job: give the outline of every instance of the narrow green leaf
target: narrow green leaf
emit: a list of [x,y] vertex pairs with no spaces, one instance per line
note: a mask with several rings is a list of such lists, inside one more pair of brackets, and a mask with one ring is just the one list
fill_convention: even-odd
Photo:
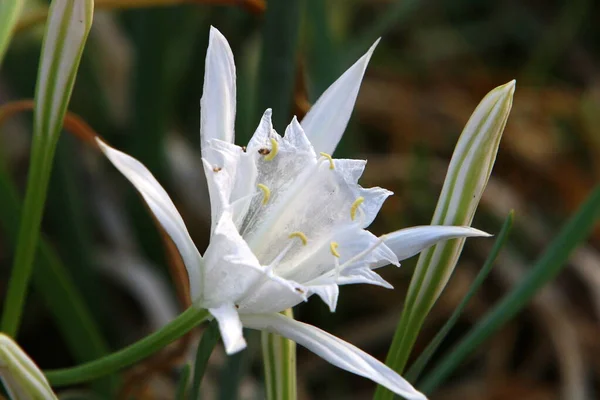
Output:
[[[297,398],[296,369],[296,343],[288,339],[278,335],[266,332],[261,332],[261,335],[266,392],[268,400],[292,400]],[[292,319],[293,313],[290,308],[282,313]]]
[[[482,194],[486,186],[494,164],[500,141],[512,104],[515,82],[512,81],[493,90],[484,97],[465,126],[454,151],[431,224],[436,225],[470,225]],[[435,245],[421,253],[407,293],[402,314],[387,357],[386,363],[397,372],[402,373],[426,317],[448,281],[460,256],[465,239],[455,239]],[[393,398],[393,393],[379,385],[375,398],[380,400]]]
[[282,133],[289,122],[292,104],[296,65],[296,55],[300,24],[301,6],[301,0],[270,0],[265,15],[265,21],[263,31],[261,56],[258,81],[259,85],[257,104],[259,115],[268,108],[273,108],[273,124],[275,129]]
[[[100,357],[108,353],[108,346],[101,334],[100,330],[85,303],[80,292],[69,275],[67,270],[59,258],[43,237],[39,242],[32,283],[41,296],[54,318],[61,333],[71,353],[78,362],[83,362]],[[19,218],[21,211],[16,188],[0,164],[0,224],[10,247],[14,247],[19,227]],[[109,388],[114,383],[100,382],[104,388]]]
[[454,348],[451,352],[440,361],[437,367],[425,377],[420,389],[426,393],[430,393],[437,387],[459,366],[462,361],[528,304],[535,294],[559,273],[566,266],[570,255],[588,236],[600,218],[600,187],[596,187],[585,202],[563,228],[532,268],[502,300],[491,310],[480,321]]
[[213,320],[205,330],[198,346],[194,367],[193,383],[190,398],[192,400],[196,400],[200,399],[200,391],[201,383],[207,367],[209,359],[219,339],[220,335],[217,321]]
[[19,231],[16,251],[1,322],[2,330],[14,338],[18,331],[39,236],[40,226],[55,149],[74,83],[77,69],[92,22],[93,8],[93,0],[54,0],[50,5],[49,18],[43,43],[35,97],[33,139],[27,188]]
[[23,0],[2,0],[0,3],[0,65],[1,65],[5,54],[11,40],[14,29],[22,9],[24,2]]
[[177,400],[186,400],[186,394],[188,387],[191,367],[190,364],[185,364],[182,368],[180,375],[180,377],[177,388],[175,398]]
[[[311,101],[316,101],[321,94],[336,80],[342,71],[340,71],[339,60],[336,55],[331,32],[328,22],[327,12],[328,4],[321,0],[306,0],[307,15],[311,16],[306,20],[310,27],[309,56],[309,62],[307,67],[310,73],[311,83],[310,97]],[[374,41],[365,47],[368,48]],[[364,47],[361,51],[364,52]]]
[[353,40],[350,46],[344,54],[344,61],[350,63],[361,55],[371,44],[391,30],[405,23],[412,14],[417,8],[420,2],[419,0],[396,0],[383,11],[379,13],[379,16],[362,32],[357,35],[357,39]]
[[416,382],[420,375],[450,331],[458,321],[461,314],[468,303],[487,277],[492,268],[497,257],[504,245],[509,235],[513,223],[514,211],[511,211],[506,218],[490,253],[482,268],[471,285],[466,295],[453,312],[451,316],[411,367],[405,375],[405,378],[411,382]]

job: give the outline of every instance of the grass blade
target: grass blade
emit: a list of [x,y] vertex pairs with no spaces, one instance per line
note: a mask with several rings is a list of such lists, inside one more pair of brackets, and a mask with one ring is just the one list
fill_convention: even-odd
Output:
[[507,294],[454,348],[450,353],[441,360],[437,367],[425,377],[420,388],[424,393],[430,393],[444,381],[456,368],[463,360],[516,314],[525,307],[536,293],[565,267],[570,255],[574,249],[586,239],[600,217],[600,187],[596,187],[586,201],[577,212],[567,223],[528,273],[521,280],[514,289]]
[[191,369],[190,364],[185,364],[182,368],[175,396],[175,400],[186,400],[186,393],[188,386]]
[[384,36],[387,32],[407,21],[410,16],[419,6],[420,0],[396,0],[386,8],[374,22],[363,32],[358,35],[358,39],[354,40],[351,45],[344,54],[344,60],[348,63],[357,58],[363,53],[365,48],[367,48],[380,37]]
[[20,15],[24,1],[22,0],[3,0],[0,4],[0,65],[1,65],[5,54],[12,37],[14,29]]
[[[99,328],[82,298],[81,294],[53,249],[42,238],[39,243],[32,283],[43,299],[53,316],[61,333],[71,353],[78,362],[83,362],[100,357],[108,353],[108,346],[101,334]],[[15,245],[14,239],[17,235],[21,210],[16,189],[4,170],[0,167],[0,224],[11,247]],[[102,386],[107,387],[106,383]]]
[[509,235],[513,223],[514,211],[511,211],[504,222],[493,247],[489,255],[482,268],[471,285],[466,295],[456,308],[449,319],[406,373],[405,378],[411,382],[416,382],[421,373],[452,328],[454,327],[467,304],[482,284],[489,274],[499,253],[503,247]]
[[194,371],[192,389],[190,397],[191,400],[198,400],[200,397],[200,391],[201,383],[207,367],[209,359],[220,337],[219,329],[216,320],[213,320],[204,332],[200,341],[197,351],[194,367]]
[[93,0],[54,0],[51,5],[49,21],[44,38],[36,88],[34,116],[34,135],[31,152],[29,173],[22,217],[20,223],[16,251],[1,322],[2,330],[13,337],[17,334],[30,278],[39,237],[40,226],[55,149],[74,83],[77,69],[92,22],[93,8]]

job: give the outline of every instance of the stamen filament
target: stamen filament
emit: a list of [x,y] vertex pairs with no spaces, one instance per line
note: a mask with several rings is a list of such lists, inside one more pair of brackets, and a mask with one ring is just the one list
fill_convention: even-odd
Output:
[[278,143],[274,138],[270,138],[270,141],[272,145],[272,148],[270,152],[264,158],[265,161],[270,161],[274,159],[278,152]]
[[263,192],[263,197],[262,204],[265,205],[267,204],[269,200],[271,195],[271,191],[270,190],[266,185],[262,184],[257,184],[258,188]]
[[330,166],[330,170],[334,170],[335,166],[334,167],[334,162],[332,156],[329,154],[324,152],[320,152],[320,155],[324,157],[329,160]]
[[357,211],[359,206],[363,203],[365,199],[361,196],[362,197],[358,197],[351,206],[350,210],[350,214],[351,218],[353,221],[355,220]]
[[377,243],[376,243],[370,247],[354,256],[345,262],[340,266],[340,270],[347,266],[357,261],[367,255],[373,251],[382,244],[383,244],[386,237],[384,234],[383,236],[379,237]]

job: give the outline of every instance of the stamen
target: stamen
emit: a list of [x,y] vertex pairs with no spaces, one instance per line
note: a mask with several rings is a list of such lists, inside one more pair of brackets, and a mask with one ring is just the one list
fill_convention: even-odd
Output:
[[330,164],[330,169],[333,170],[334,170],[335,166],[334,165],[333,159],[331,155],[323,152],[320,152],[320,155],[328,159]]
[[351,206],[350,211],[350,215],[352,220],[355,220],[357,211],[359,206],[364,202],[364,197],[360,196],[362,197],[358,197]]
[[330,250],[333,256],[340,258],[340,255],[337,249],[339,246],[340,245],[336,242],[331,242],[330,245]]
[[270,138],[271,144],[272,144],[272,148],[271,150],[264,158],[265,161],[270,161],[274,159],[278,152],[278,143],[274,138]]
[[307,245],[307,239],[306,235],[303,232],[297,231],[290,233],[288,237],[291,239],[292,238],[297,238],[301,240],[303,245]]
[[[269,268],[273,269],[276,268],[283,259],[292,248],[296,244],[291,240],[285,247],[275,258],[269,265]],[[296,238],[300,239],[303,245],[307,245],[307,237],[303,232],[298,231],[290,233],[289,239]]]
[[270,190],[266,185],[262,184],[257,184],[258,188],[263,191],[263,197],[262,204],[265,205],[267,204],[269,200],[271,195],[271,191]]
[[357,254],[356,255],[345,262],[340,266],[340,270],[353,263],[364,257],[372,252],[378,247],[383,244],[386,237],[386,235],[382,235],[375,244],[363,251]]

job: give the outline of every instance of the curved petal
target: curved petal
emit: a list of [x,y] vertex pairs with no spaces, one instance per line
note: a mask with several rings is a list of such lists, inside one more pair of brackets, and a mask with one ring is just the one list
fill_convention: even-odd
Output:
[[217,29],[211,26],[209,44],[206,57],[203,93],[201,100],[201,142],[203,147],[208,140],[219,139],[230,143],[234,143],[234,129],[236,106],[236,79],[235,66],[232,52],[226,39]]
[[379,38],[365,54],[326,90],[309,111],[302,121],[301,124],[316,152],[324,152],[329,154],[333,153],[343,134],[350,118],[367,65],[379,41]]
[[166,192],[144,165],[132,157],[109,146],[100,139],[96,139],[102,151],[113,164],[134,186],[142,196],[150,209],[163,228],[172,239],[181,255],[187,270],[189,280],[192,299],[196,299],[201,295],[202,281],[203,277],[200,265],[202,258],[191,238],[180,215]]
[[328,306],[331,312],[335,312],[339,295],[339,286],[335,283],[331,283],[329,284],[309,286],[308,289],[310,295],[315,294],[321,298],[324,303]]
[[279,314],[257,314],[253,315],[240,315],[244,327],[272,332],[288,338],[305,347],[337,367],[367,378],[410,400],[422,400],[427,398],[415,389],[403,378],[384,364],[356,347],[316,327],[292,319]]
[[485,232],[466,226],[417,226],[399,230],[383,236],[382,238],[387,246],[397,255],[399,261],[409,258],[417,254],[438,242],[456,238],[469,237],[490,237],[491,235]]
[[210,308],[209,312],[214,316],[218,323],[220,333],[224,343],[226,353],[229,355],[236,353],[242,350],[246,347],[246,342],[243,336],[243,328],[237,311],[233,303],[228,303],[214,308]]

